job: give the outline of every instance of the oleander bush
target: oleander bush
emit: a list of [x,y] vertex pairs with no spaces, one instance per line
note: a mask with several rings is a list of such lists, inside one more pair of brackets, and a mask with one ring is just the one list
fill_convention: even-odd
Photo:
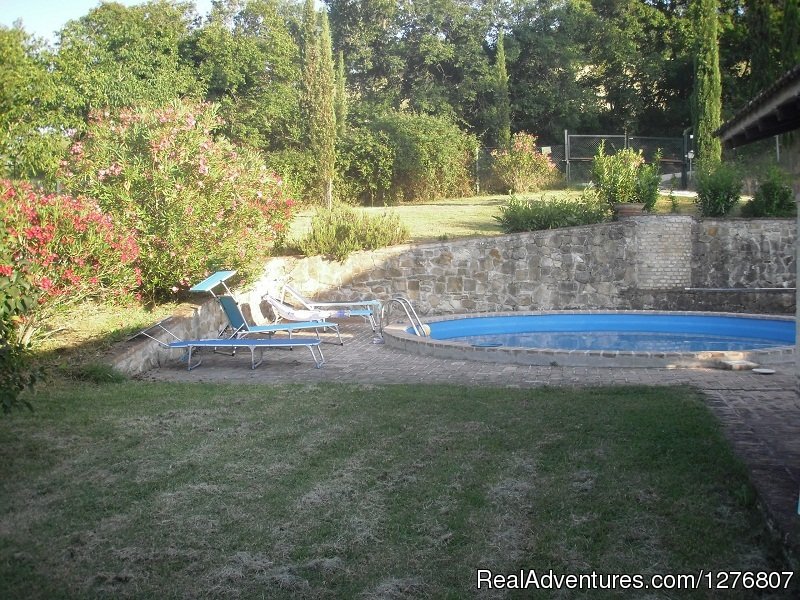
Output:
[[523,199],[513,195],[500,210],[500,215],[493,217],[498,221],[504,233],[515,233],[597,223],[606,221],[611,217],[608,205],[591,192],[586,192],[578,198],[548,198],[544,196],[540,199]]
[[697,178],[697,196],[696,201],[700,214],[705,217],[719,217],[728,214],[739,201],[743,184],[740,173],[733,165],[722,163],[710,169],[700,169]]
[[105,212],[135,232],[140,247],[141,291],[147,300],[162,300],[187,288],[191,283],[220,268],[238,269],[245,276],[259,270],[276,242],[281,242],[291,217],[292,202],[287,196],[281,179],[268,169],[256,151],[234,145],[214,132],[222,125],[214,105],[176,102],[159,108],[140,107],[92,113],[86,134],[72,144],[69,159],[62,164],[62,178],[69,191],[95,198]]
[[35,287],[28,278],[25,268],[28,264],[23,260],[15,257],[6,240],[0,240],[0,408],[4,414],[21,405],[31,408],[30,404],[24,398],[24,393],[32,388],[42,373],[32,366],[29,344],[23,339],[27,316],[35,309],[38,299]]
[[139,248],[133,231],[102,211],[95,201],[82,196],[77,197],[44,193],[25,183],[14,183],[8,180],[0,180],[0,220],[6,235],[4,246],[11,262],[1,265],[2,273],[7,277],[9,269],[29,280],[39,300],[27,316],[21,335],[24,341],[29,340],[39,322],[88,298],[102,298],[110,302],[131,300],[141,284],[140,272],[138,268]]
[[313,217],[309,233],[296,243],[298,250],[308,256],[319,255],[328,256],[341,261],[353,252],[361,250],[372,250],[405,242],[410,238],[409,230],[401,221],[398,215],[392,212],[383,212],[372,215],[345,205],[337,204],[331,209],[319,209]]
[[513,135],[510,148],[493,150],[491,154],[493,158],[492,172],[495,182],[502,192],[515,194],[541,190],[551,186],[560,181],[561,175],[552,161],[550,156],[543,154],[536,144],[537,137],[528,133],[520,132]]

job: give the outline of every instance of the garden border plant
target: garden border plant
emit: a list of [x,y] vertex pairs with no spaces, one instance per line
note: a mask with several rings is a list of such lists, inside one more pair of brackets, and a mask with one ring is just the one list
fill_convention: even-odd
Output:
[[650,163],[646,162],[641,150],[637,151],[627,147],[612,154],[605,154],[605,139],[600,144],[592,163],[592,182],[600,199],[611,207],[621,204],[642,204],[643,211],[651,212],[659,197],[661,151],[657,151]]

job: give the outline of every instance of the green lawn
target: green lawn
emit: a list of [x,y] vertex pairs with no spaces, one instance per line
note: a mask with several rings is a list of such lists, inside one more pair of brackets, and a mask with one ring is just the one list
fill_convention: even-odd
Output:
[[[509,574],[520,568],[559,573],[684,573],[704,570],[785,571],[768,536],[743,467],[734,458],[698,394],[686,388],[512,389],[406,386],[307,386],[187,385],[129,382],[120,384],[49,386],[35,400],[36,413],[18,412],[0,421],[0,588],[5,598],[452,598],[502,596],[475,592],[476,568]],[[618,591],[552,592],[548,591],[510,597],[618,598]],[[704,592],[639,592],[637,598],[711,597]],[[751,592],[733,592],[724,598],[751,598]],[[784,589],[771,598],[791,597]]]
[[[386,207],[365,207],[361,209],[367,212],[394,211],[409,228],[412,241],[419,243],[479,236],[499,235],[503,233],[494,217],[499,214],[500,207],[508,200],[508,196],[493,195],[451,199],[446,199],[430,203],[417,203]],[[675,197],[675,209],[669,197],[663,195],[656,204],[655,212],[659,214],[668,214],[674,212],[678,214],[696,214],[693,199],[685,197]],[[298,212],[293,221],[290,236],[296,239],[308,231],[314,209],[305,209]],[[525,196],[534,198],[549,197],[578,197],[581,192],[576,190],[553,190]]]

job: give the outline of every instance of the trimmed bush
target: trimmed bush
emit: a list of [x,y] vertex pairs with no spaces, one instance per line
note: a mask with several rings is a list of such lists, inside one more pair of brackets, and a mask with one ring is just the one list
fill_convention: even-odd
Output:
[[405,242],[410,237],[410,233],[397,214],[392,212],[385,212],[372,216],[362,211],[343,205],[335,205],[332,210],[322,209],[318,210],[312,219],[310,232],[296,244],[298,249],[307,256],[319,255],[328,256],[341,261],[353,252],[361,250],[372,250]]
[[287,199],[281,179],[267,169],[256,151],[234,147],[227,139],[212,134],[221,124],[212,105],[175,103],[155,110],[144,107],[92,114],[86,135],[72,146],[69,160],[62,165],[64,182],[69,190],[95,198],[106,212],[136,232],[141,251],[139,260],[142,276],[142,291],[148,299],[164,299],[187,288],[193,282],[220,268],[238,269],[244,276],[260,271],[275,242],[281,242],[291,217],[292,200]]
[[752,200],[743,206],[742,215],[751,217],[787,217],[794,216],[796,211],[794,196],[789,177],[779,169],[771,168],[760,184]]
[[696,201],[701,215],[705,217],[719,217],[728,214],[741,198],[742,180],[738,171],[731,165],[723,163],[710,170],[702,170],[698,173],[697,182],[697,197]]
[[553,185],[560,180],[561,175],[552,161],[549,155],[544,155],[536,145],[537,136],[521,132],[513,135],[510,150],[492,150],[492,156],[494,160],[492,169],[493,175],[502,192],[521,193],[540,190]]
[[599,200],[595,194],[585,192],[579,199],[555,198],[549,199],[544,196],[540,200],[528,199],[521,199],[513,195],[500,210],[501,215],[493,217],[498,221],[504,233],[512,233],[541,230],[597,223],[607,221],[610,217],[609,207],[606,203]]

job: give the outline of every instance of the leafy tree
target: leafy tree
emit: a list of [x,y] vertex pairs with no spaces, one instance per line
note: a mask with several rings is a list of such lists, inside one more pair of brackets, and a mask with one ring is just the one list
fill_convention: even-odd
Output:
[[321,31],[319,39],[319,53],[320,59],[314,87],[315,106],[311,118],[311,149],[317,160],[319,175],[320,188],[323,193],[324,203],[331,209],[333,198],[333,181],[335,165],[336,124],[335,101],[334,70],[329,22],[326,10],[321,12]]
[[360,98],[364,104],[385,106],[393,104],[397,93],[397,82],[401,76],[402,58],[399,54],[399,28],[398,13],[400,4],[392,0],[361,0],[357,3],[350,0],[326,0],[333,37],[334,47],[342,51],[346,60],[345,70],[348,75],[348,82],[356,97]]
[[754,96],[774,81],[776,73],[772,31],[771,20],[771,4],[769,0],[748,0],[747,7],[747,24],[750,46],[750,95]]
[[506,58],[504,46],[504,34],[502,28],[498,29],[497,45],[497,49],[495,61],[495,85],[497,120],[496,140],[498,148],[509,150],[511,143],[511,133],[510,110],[508,83],[508,75],[506,67]]
[[206,90],[206,99],[218,103],[224,123],[222,130],[230,139],[267,151],[284,148],[299,143],[299,93],[296,85],[300,72],[298,67],[299,49],[281,12],[281,5],[275,0],[250,0],[243,4],[236,0],[226,0],[216,3],[205,25],[195,32],[186,49]]
[[508,59],[509,84],[513,129],[534,132],[549,143],[562,138],[564,129],[589,128],[598,110],[596,92],[591,84],[578,76],[586,72],[587,62],[583,45],[577,32],[585,30],[585,21],[589,16],[586,7],[568,2],[559,6],[543,4],[529,6],[515,18],[511,33],[504,41]]
[[23,30],[16,28],[11,29],[0,26],[0,176],[19,178],[47,177],[55,173],[59,160],[67,145],[66,138],[63,134],[64,121],[54,108],[59,97],[54,78],[48,67],[47,56]]
[[184,60],[181,54],[181,46],[188,38],[194,15],[193,5],[186,3],[151,2],[140,5],[127,7],[117,3],[103,3],[78,20],[68,22],[59,34],[58,52],[55,58],[55,73],[61,85],[62,101],[68,113],[74,117],[74,126],[81,127],[92,109],[131,106],[144,102],[163,103],[178,97],[199,96],[202,91],[191,65]]
[[721,124],[721,78],[719,66],[718,29],[718,0],[698,0],[699,18],[698,22],[697,49],[695,61],[694,116],[694,128],[698,154],[698,161],[704,170],[713,170],[721,162],[721,147],[720,140],[714,134]]

